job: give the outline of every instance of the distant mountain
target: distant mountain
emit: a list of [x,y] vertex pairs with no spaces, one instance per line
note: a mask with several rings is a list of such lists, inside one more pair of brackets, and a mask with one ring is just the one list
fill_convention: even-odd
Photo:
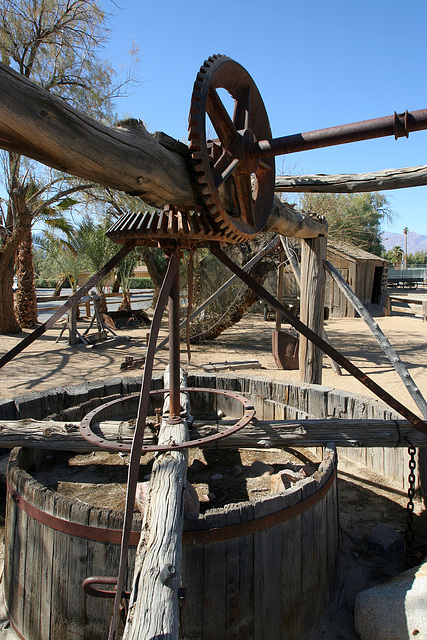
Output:
[[[427,251],[427,235],[423,235],[410,231],[409,231],[407,236],[408,242],[408,253],[413,254],[418,251]],[[405,234],[394,233],[390,231],[384,231],[382,234],[382,239],[384,246],[387,251],[392,249],[395,246],[399,246],[405,251]]]

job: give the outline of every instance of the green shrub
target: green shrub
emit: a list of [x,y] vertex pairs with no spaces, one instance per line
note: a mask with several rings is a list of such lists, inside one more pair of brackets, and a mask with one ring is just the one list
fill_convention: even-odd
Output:
[[153,284],[151,279],[149,278],[131,278],[129,284],[130,289],[151,289],[153,288]]
[[55,288],[58,281],[54,280],[47,280],[43,278],[36,278],[35,282],[35,286],[41,288]]

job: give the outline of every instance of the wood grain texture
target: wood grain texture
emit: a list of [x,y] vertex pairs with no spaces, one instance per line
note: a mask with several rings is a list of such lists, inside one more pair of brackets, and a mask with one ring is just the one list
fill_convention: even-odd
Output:
[[[179,626],[178,595],[182,562],[182,536],[184,517],[183,508],[187,471],[188,455],[185,451],[170,451],[157,457],[153,465],[141,536],[138,546],[134,570],[134,579],[127,620],[123,640],[149,640],[156,637],[178,640]],[[181,424],[168,424],[169,396],[165,398],[162,421],[159,436],[159,444],[179,443],[188,440],[188,417],[190,413],[188,394],[181,393],[180,403],[184,410]],[[173,568],[174,576],[166,583],[160,576],[168,566]],[[186,386],[186,376],[181,376],[180,387]],[[165,374],[165,388],[169,388],[168,374]]]
[[427,165],[398,169],[389,169],[371,173],[351,174],[323,175],[277,176],[275,186],[276,192],[312,192],[335,193],[353,193],[377,191],[427,185]]
[[[301,266],[301,321],[319,336],[322,336],[323,328],[324,300],[324,286],[325,280],[323,262],[326,258],[326,238],[315,238],[302,241]],[[300,333],[299,363],[300,375],[303,382],[322,384],[322,369],[323,355],[322,351]]]
[[0,64],[0,83],[2,87],[2,95],[0,103],[0,147],[7,150],[13,150],[59,170],[112,188],[140,195],[148,205],[159,206],[172,202],[178,206],[194,206],[194,195],[185,159],[181,155],[168,150],[146,131],[142,124],[134,121],[117,129],[112,129],[90,118],[86,114],[71,107],[63,100],[54,96],[6,66]]

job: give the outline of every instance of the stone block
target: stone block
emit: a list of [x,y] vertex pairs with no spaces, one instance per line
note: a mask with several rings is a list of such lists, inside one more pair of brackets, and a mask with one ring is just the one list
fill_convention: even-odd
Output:
[[355,628],[361,640],[427,640],[427,606],[426,602],[427,584],[427,562],[419,566],[406,571],[386,582],[361,592],[356,596],[354,616],[355,622]]

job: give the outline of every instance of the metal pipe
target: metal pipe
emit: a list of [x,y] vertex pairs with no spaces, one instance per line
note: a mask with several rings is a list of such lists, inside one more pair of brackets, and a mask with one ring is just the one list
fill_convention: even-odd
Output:
[[396,140],[399,137],[408,137],[409,132],[427,129],[427,109],[410,112],[406,112],[380,118],[368,120],[317,130],[266,140],[259,141],[250,146],[248,153],[251,158],[262,158],[348,143],[358,141],[394,135]]
[[179,270],[177,270],[169,295],[169,365],[170,387],[170,406],[169,413],[170,417],[176,416],[180,416],[180,279]]

